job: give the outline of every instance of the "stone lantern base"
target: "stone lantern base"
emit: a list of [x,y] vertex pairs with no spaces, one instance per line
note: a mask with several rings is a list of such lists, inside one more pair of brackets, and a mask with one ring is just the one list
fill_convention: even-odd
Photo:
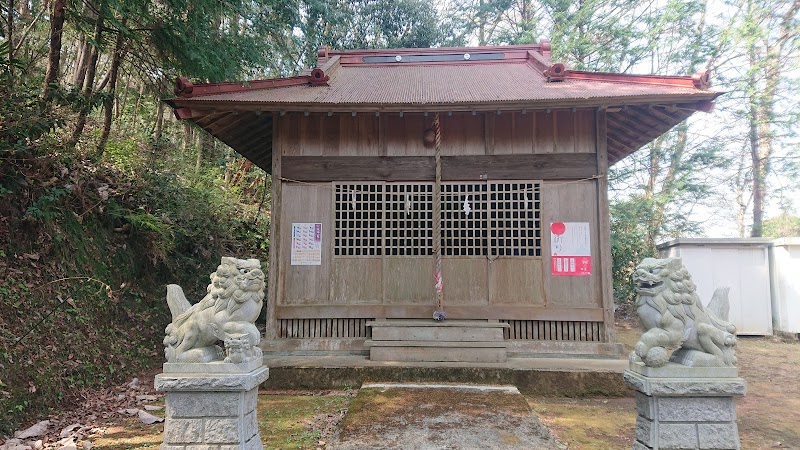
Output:
[[666,366],[655,369],[639,363],[631,363],[631,368],[623,373],[626,384],[635,390],[637,411],[636,436],[632,450],[676,450],[681,449],[740,450],[740,442],[736,419],[735,398],[744,395],[746,390],[745,380],[738,378],[736,368],[693,368],[670,363]]
[[165,373],[155,376],[155,390],[166,392],[166,415],[164,437],[160,450],[262,450],[262,446],[257,425],[256,409],[258,386],[270,376],[268,368],[262,366],[259,358],[258,364],[244,364],[240,365],[223,363],[191,364],[165,364]]

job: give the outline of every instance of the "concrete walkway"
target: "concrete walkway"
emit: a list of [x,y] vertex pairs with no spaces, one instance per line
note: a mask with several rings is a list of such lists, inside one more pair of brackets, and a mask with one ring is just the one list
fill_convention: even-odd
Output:
[[263,363],[271,368],[347,368],[370,367],[445,368],[482,368],[546,371],[591,372],[613,372],[621,374],[628,368],[628,359],[575,358],[510,358],[504,363],[474,363],[452,362],[397,362],[375,361],[369,360],[367,356],[357,355],[325,355],[303,356],[285,356],[265,354]]
[[514,385],[527,395],[560,396],[576,396],[595,395],[618,396],[633,395],[624,384],[622,374],[629,364],[626,360],[618,359],[536,358],[510,358],[506,363],[468,363],[388,362],[372,361],[361,355],[278,356],[266,354],[263,361],[270,369],[270,378],[261,386],[266,389],[339,389],[358,386],[368,382],[430,382],[503,384]]
[[340,434],[326,448],[338,450],[377,449],[414,449],[427,450],[450,449],[514,449],[555,450],[559,448],[547,429],[540,422],[516,387],[512,386],[400,383],[368,383],[363,385],[342,422]]

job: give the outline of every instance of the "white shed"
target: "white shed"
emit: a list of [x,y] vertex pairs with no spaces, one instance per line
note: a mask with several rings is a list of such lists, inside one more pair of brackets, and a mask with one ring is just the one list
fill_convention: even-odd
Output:
[[770,270],[772,278],[772,293],[773,325],[776,331],[795,334],[800,334],[800,237],[793,237],[774,240],[769,252],[770,264]]
[[[722,286],[727,286],[731,288],[729,296],[730,302],[729,320],[736,326],[738,335],[771,335],[773,331],[769,249],[773,240],[761,238],[690,238],[670,241],[657,246],[660,257],[680,257],[692,276],[697,288],[697,292],[704,305],[708,304],[715,289]],[[796,253],[800,247],[795,247]]]

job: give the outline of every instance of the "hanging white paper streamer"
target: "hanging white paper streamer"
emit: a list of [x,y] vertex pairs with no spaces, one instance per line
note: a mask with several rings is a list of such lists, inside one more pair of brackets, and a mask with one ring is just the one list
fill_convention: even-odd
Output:
[[357,206],[355,198],[355,195],[352,190],[350,193],[350,202],[353,210],[357,209]]
[[407,217],[410,216],[411,210],[411,200],[409,195],[407,193],[405,196],[405,208],[407,216]]
[[472,210],[470,203],[470,197],[469,195],[465,197],[463,204],[463,211],[465,212],[466,216],[469,216]]

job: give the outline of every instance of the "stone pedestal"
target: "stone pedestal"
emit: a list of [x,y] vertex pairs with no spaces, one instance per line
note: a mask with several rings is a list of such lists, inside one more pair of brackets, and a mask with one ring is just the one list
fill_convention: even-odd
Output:
[[627,385],[635,390],[637,411],[636,436],[632,450],[676,450],[692,449],[715,450],[740,450],[740,443],[736,419],[735,398],[744,395],[746,390],[745,380],[737,377],[736,368],[692,368],[670,363],[662,368],[647,367],[640,363],[631,363],[630,369],[625,371],[624,376]]
[[268,378],[269,372],[267,367],[263,367],[259,359],[258,364],[241,365],[221,363],[193,364],[165,364],[165,372],[155,377],[155,388],[166,393],[166,416],[163,443],[160,450],[262,450],[262,446],[257,425],[256,409],[258,386]]

